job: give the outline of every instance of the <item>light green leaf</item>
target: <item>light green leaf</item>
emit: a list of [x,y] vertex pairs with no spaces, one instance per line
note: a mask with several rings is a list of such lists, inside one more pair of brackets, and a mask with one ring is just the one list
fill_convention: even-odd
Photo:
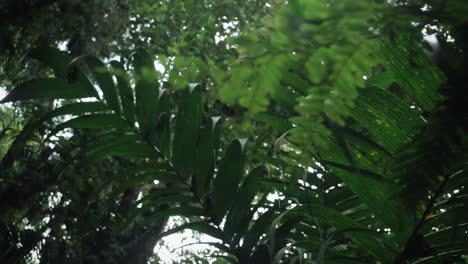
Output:
[[280,134],[283,134],[292,128],[292,124],[286,119],[278,117],[277,116],[265,113],[258,113],[254,115],[255,119],[264,123],[272,127],[274,131]]

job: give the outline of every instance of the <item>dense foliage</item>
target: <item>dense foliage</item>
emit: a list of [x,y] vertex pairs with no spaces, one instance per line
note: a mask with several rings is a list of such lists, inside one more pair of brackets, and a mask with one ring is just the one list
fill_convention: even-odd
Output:
[[[1,109],[0,144],[0,263],[162,263],[152,249],[164,237],[188,228],[216,239],[208,244],[218,250],[208,257],[187,254],[178,261],[189,263],[468,263],[468,227],[467,200],[468,122],[466,82],[468,65],[468,4],[457,0],[394,1],[310,0],[271,1],[219,1],[92,1],[90,5],[55,1],[37,3],[6,1],[5,8],[13,13],[21,3],[40,16],[8,21],[2,32],[12,45],[0,53],[9,60],[1,65],[8,94],[1,102],[14,104]],[[30,19],[44,22],[71,6],[82,10],[56,24],[54,34],[21,35]],[[174,226],[167,222],[177,216],[185,220]],[[113,19],[103,21],[96,15],[102,11]],[[83,30],[70,36],[70,26]],[[60,49],[56,48],[62,42],[69,43]]]

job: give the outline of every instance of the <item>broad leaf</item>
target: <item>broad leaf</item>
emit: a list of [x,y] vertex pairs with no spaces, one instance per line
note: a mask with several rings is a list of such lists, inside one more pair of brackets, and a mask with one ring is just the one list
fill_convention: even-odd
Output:
[[351,219],[332,209],[319,205],[306,205],[302,207],[295,208],[292,212],[303,214],[306,217],[314,217],[336,228],[337,232],[343,233],[347,237],[359,245],[365,248],[369,253],[373,255],[383,263],[391,263],[393,257],[391,253],[386,250],[372,234],[376,232],[374,231],[368,230],[356,223]]
[[251,204],[258,190],[261,190],[261,180],[267,173],[264,166],[260,166],[251,171],[239,189],[235,196],[236,202],[234,203],[227,216],[224,229],[227,237],[232,237],[232,241],[236,244],[237,242],[246,232],[252,219],[254,212]]
[[97,84],[103,93],[104,98],[108,106],[112,109],[117,113],[121,112],[119,100],[117,93],[117,91],[112,79],[112,76],[109,71],[105,64],[98,58],[93,56],[87,56],[83,58],[86,62],[88,66],[91,70]]
[[201,87],[198,85],[191,85],[189,88],[184,90],[180,99],[177,109],[173,148],[173,162],[177,171],[182,177],[187,178],[192,175],[199,132],[202,116],[202,108]]
[[234,201],[236,192],[243,175],[243,169],[244,151],[240,141],[235,139],[228,147],[222,160],[216,177],[213,182],[213,186],[212,201],[213,205],[212,212],[212,216],[215,223],[219,223]]
[[37,60],[43,63],[49,67],[54,71],[56,77],[66,80],[69,76],[70,64],[72,60],[71,56],[64,51],[54,48],[47,46],[40,46],[31,50],[26,56]]
[[122,64],[116,61],[112,61],[111,64],[113,68],[114,74],[116,76],[119,93],[123,110],[123,116],[127,119],[129,123],[134,124],[135,122],[135,104],[134,99],[133,92],[130,86],[130,82],[128,78],[128,75],[125,70]]
[[62,130],[66,128],[72,128],[79,129],[83,128],[98,129],[114,129],[126,127],[126,125],[120,117],[114,114],[95,114],[91,115],[86,115],[75,118],[65,122],[57,126],[54,131],[58,131]]
[[80,83],[70,83],[64,80],[55,78],[38,78],[23,83],[17,86],[4,98],[0,102],[1,103],[20,101],[34,99],[70,99],[79,98],[94,97],[96,93],[91,87]]
[[42,118],[43,121],[49,120],[55,117],[66,115],[79,115],[89,113],[91,113],[109,111],[109,108],[105,105],[99,102],[77,102],[79,103],[75,103],[67,104],[55,109]]
[[215,139],[216,131],[220,129],[219,120],[220,117],[213,117],[209,118],[206,118],[204,124],[200,130],[200,134],[199,139],[197,144],[195,162],[196,166],[194,167],[193,184],[195,191],[198,197],[204,197],[208,191],[210,186],[213,175],[213,171],[215,164],[215,156],[214,143]]
[[144,52],[139,52],[134,55],[134,60],[133,64],[135,69],[134,75],[135,81],[136,115],[140,130],[145,139],[149,140],[155,144],[156,137],[156,128],[158,116],[159,89],[159,85],[156,72],[154,67],[154,63],[151,59],[151,56]]

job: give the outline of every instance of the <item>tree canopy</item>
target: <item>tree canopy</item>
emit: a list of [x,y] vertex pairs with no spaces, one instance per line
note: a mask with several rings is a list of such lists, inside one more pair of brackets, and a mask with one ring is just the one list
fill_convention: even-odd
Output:
[[1,85],[8,93],[0,102],[0,263],[166,263],[154,248],[163,238],[187,229],[210,238],[208,252],[182,250],[176,263],[330,263],[468,263],[467,165],[468,159],[468,122],[466,82],[468,65],[468,3],[456,0],[383,0],[185,1],[10,1],[0,4],[0,59]]

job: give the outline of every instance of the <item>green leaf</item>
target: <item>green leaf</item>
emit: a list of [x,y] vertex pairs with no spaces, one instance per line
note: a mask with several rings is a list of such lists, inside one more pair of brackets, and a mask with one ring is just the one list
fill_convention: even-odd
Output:
[[325,65],[325,61],[327,61],[327,52],[326,48],[322,48],[315,52],[314,53],[308,60],[305,65],[307,71],[308,77],[308,78],[313,84],[317,84],[321,83],[324,78],[325,78],[327,73],[327,69]]
[[116,88],[113,82],[112,77],[109,71],[106,66],[99,58],[92,56],[86,56],[84,58],[87,64],[91,70],[94,76],[95,80],[102,91],[105,100],[108,105],[112,109],[117,113],[121,113],[119,101]]
[[139,52],[135,54],[134,53],[135,83],[136,115],[140,130],[144,138],[154,143],[156,140],[156,130],[158,115],[159,91],[159,85],[156,71],[154,67],[154,62],[146,52]]
[[125,118],[130,122],[128,123],[135,124],[135,106],[133,92],[129,82],[128,75],[125,70],[122,64],[116,61],[112,61],[111,64],[113,68],[115,77],[116,76],[119,93],[123,110],[123,114]]
[[190,229],[195,230],[208,235],[214,238],[221,239],[219,240],[224,240],[224,234],[222,231],[211,225],[205,221],[201,221],[197,222],[184,224],[164,232],[159,235],[158,234],[158,238],[162,238],[169,235],[179,232],[186,229]]
[[159,119],[157,125],[157,131],[158,139],[156,144],[161,153],[167,157],[171,156],[170,155],[171,139],[171,134],[170,130],[171,126],[171,110],[169,94],[166,90],[161,90],[159,101]]
[[52,119],[52,118],[64,115],[79,115],[89,113],[91,113],[109,111],[109,108],[105,105],[100,102],[79,102],[75,103],[67,104],[53,110],[43,117],[42,120],[44,121]]
[[382,182],[392,182],[380,175],[373,172],[369,171],[359,168],[345,165],[334,162],[332,161],[322,160],[319,162],[323,165],[325,165],[340,169],[346,171],[358,174],[361,176],[367,177],[374,180]]
[[287,109],[291,111],[294,111],[294,107],[295,107],[298,94],[295,93],[287,87],[279,87],[279,88],[272,91],[272,95],[273,99],[278,101],[279,103]]
[[337,176],[343,180],[347,187],[351,189],[368,208],[375,214],[377,218],[381,220],[391,228],[398,236],[398,241],[405,241],[411,234],[413,224],[415,223],[414,214],[406,209],[400,195],[400,187],[395,184],[380,181],[369,177],[365,177],[358,174],[353,173],[341,169],[333,168],[332,170]]
[[[307,90],[311,85],[311,83],[306,80],[301,73],[299,73],[291,69],[288,71],[283,73],[282,80],[286,86],[290,86],[296,94],[301,95],[306,95],[308,94]],[[302,70],[300,69],[296,69],[300,71]]]
[[235,196],[236,202],[234,203],[227,216],[225,224],[224,231],[227,237],[231,237],[233,242],[236,243],[246,232],[254,212],[251,204],[258,190],[261,189],[261,180],[267,173],[265,166],[257,167],[251,171],[242,185],[239,189]]
[[283,134],[293,127],[292,126],[292,125],[287,119],[278,117],[265,113],[256,113],[254,117],[255,119],[260,121],[272,127],[277,133],[282,134]]
[[172,216],[182,216],[187,217],[200,216],[204,216],[206,211],[202,208],[190,206],[179,206],[177,207],[171,208],[161,211],[159,211],[155,214],[151,216],[145,218],[144,222],[148,224]]
[[200,134],[196,149],[195,163],[196,165],[194,168],[194,174],[192,178],[195,192],[198,197],[204,197],[208,191],[212,179],[214,166],[215,166],[214,138],[214,131],[219,127],[218,123],[220,117],[212,117],[210,118],[206,118],[204,124],[200,129]]
[[397,151],[404,145],[409,142],[410,138],[416,134],[425,123],[421,117],[405,103],[399,98],[387,91],[376,87],[369,87],[360,90],[360,94],[356,101],[356,107],[351,108],[351,117],[371,133],[371,138],[391,152]]
[[372,234],[373,232],[375,235],[375,231],[368,230],[358,224],[348,217],[345,216],[339,212],[329,208],[319,205],[306,205],[304,206],[293,209],[293,212],[297,212],[305,217],[316,217],[320,220],[332,226],[337,229],[337,232],[343,233],[347,237],[360,246],[365,249],[376,258],[383,263],[391,263],[393,258],[392,254],[388,252]]
[[[178,180],[175,174],[165,171],[153,171],[151,172],[140,173],[124,179],[117,179],[116,181],[118,186],[115,190],[115,194],[119,194],[123,193],[126,189],[135,187],[140,185],[153,184],[153,181],[156,180],[167,183],[175,184]],[[179,194],[184,191],[180,190]],[[173,189],[177,191],[174,187]]]
[[201,87],[198,85],[190,85],[189,89],[185,89],[182,93],[177,109],[175,129],[174,133],[173,152],[173,162],[176,169],[182,177],[187,178],[193,173],[193,168],[195,160],[196,147],[202,118],[202,106]]
[[242,247],[241,246],[242,251],[250,253],[253,248],[257,245],[262,235],[265,234],[270,225],[274,220],[275,214],[278,209],[277,207],[273,207],[268,209],[268,211],[263,214],[257,219],[255,221],[248,231],[244,237],[244,241]]
[[442,97],[439,91],[441,84],[446,81],[442,73],[430,60],[417,43],[401,38],[397,38],[395,45],[392,43],[383,43],[381,47],[386,60],[386,65],[394,77],[396,82],[400,84],[402,89],[425,110],[429,111],[433,110]]
[[13,102],[34,99],[69,99],[91,97],[96,96],[96,92],[86,85],[78,83],[70,83],[64,80],[55,78],[38,78],[23,83],[17,86],[4,98],[0,102],[0,103]]
[[27,54],[27,57],[33,58],[43,63],[49,67],[54,71],[56,77],[60,78],[65,80],[68,79],[68,75],[70,68],[70,64],[72,60],[69,54],[56,48],[51,47],[47,46],[40,46],[33,49]]
[[[444,245],[444,243],[452,244],[452,247],[456,247],[462,245],[468,248],[468,238],[467,234],[468,230],[468,223],[464,223],[459,225],[453,225],[446,227],[442,227],[436,231],[429,233],[425,235],[425,239],[432,245]],[[450,245],[445,245],[446,249]]]
[[271,249],[267,246],[269,245],[261,245],[260,247],[255,250],[250,259],[250,262],[253,263],[264,264],[268,264],[272,263]]
[[[158,206],[163,206],[169,204],[175,205],[176,204],[185,204],[189,203],[193,201],[193,197],[191,195],[175,194],[174,195],[170,195],[158,196],[155,197],[150,195],[145,196],[144,198],[138,201],[138,203],[142,205],[141,209],[149,211]],[[166,183],[171,182],[170,180],[164,180],[160,178],[155,180],[162,181]],[[145,184],[151,183],[151,180],[147,180]],[[153,180],[154,182],[154,177]]]
[[[29,125],[27,129],[23,129],[20,135],[26,135],[25,132],[29,131],[28,133],[34,132],[38,128],[45,122],[51,120],[52,118],[64,115],[79,115],[89,113],[104,112],[109,110],[105,105],[99,102],[79,102],[77,103],[73,103],[62,106],[51,111],[39,119]],[[24,136],[19,136],[18,139],[22,138]],[[21,140],[27,140],[27,137],[26,137]]]
[[220,165],[219,170],[213,182],[212,205],[213,203],[212,216],[215,223],[219,223],[231,206],[234,201],[236,192],[239,184],[242,178],[243,173],[244,153],[240,140],[234,140],[228,147]]
[[87,153],[89,157],[93,159],[97,159],[110,156],[120,156],[126,158],[153,158],[155,159],[161,156],[159,152],[152,146],[138,141],[137,137],[131,136],[119,135],[106,140],[105,141],[93,144],[92,148]]
[[81,128],[98,129],[110,129],[114,128],[116,129],[126,127],[126,125],[120,117],[114,114],[94,114],[90,115],[86,115],[75,118],[65,122],[57,126],[54,130],[56,132],[68,128],[83,129]]
[[390,86],[394,81],[395,79],[392,73],[388,71],[385,71],[381,73],[368,79],[367,82],[369,84],[377,87],[382,89],[386,89],[390,87]]

